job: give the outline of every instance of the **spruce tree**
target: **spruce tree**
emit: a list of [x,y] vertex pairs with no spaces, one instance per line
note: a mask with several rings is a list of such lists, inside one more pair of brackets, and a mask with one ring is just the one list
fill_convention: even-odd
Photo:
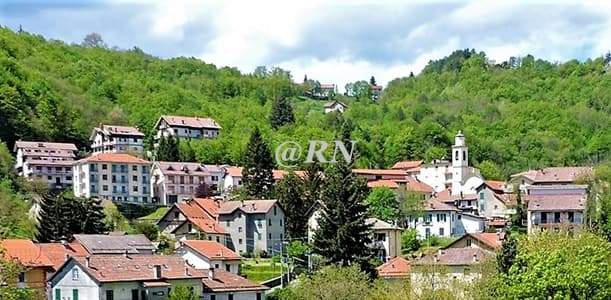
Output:
[[291,172],[278,182],[275,189],[276,197],[284,209],[285,213],[285,229],[288,237],[293,238],[300,238],[306,236],[307,224],[307,218],[304,217],[310,206],[306,201],[304,194],[304,188],[303,181],[293,172]]
[[211,194],[208,184],[207,184],[204,182],[200,184],[195,188],[195,197],[199,198],[203,198],[210,197],[211,195]]
[[196,157],[195,152],[191,145],[192,144],[188,141],[184,141],[179,143],[179,160],[182,162],[194,162],[196,161]]
[[[331,263],[343,266],[354,265],[359,265],[362,270],[373,274],[373,268],[369,261],[373,256],[373,251],[368,246],[371,242],[371,225],[366,222],[368,216],[368,208],[364,201],[369,191],[365,180],[355,175],[352,171],[353,160],[348,162],[342,159],[338,159],[338,163],[325,172],[325,186],[322,191],[321,199],[323,204],[321,217],[318,221],[319,227],[315,232],[314,241],[314,252],[321,255]],[[350,140],[349,131],[350,125],[346,123],[340,135],[343,140]]]
[[179,143],[178,139],[173,136],[169,136],[167,137],[163,136],[159,139],[156,151],[156,159],[159,161],[179,161],[180,155],[179,147]]
[[64,198],[49,194],[44,194],[40,203],[39,221],[37,225],[37,229],[36,240],[39,242],[47,242],[58,241],[62,239],[67,239],[68,233],[70,230],[70,223],[68,222],[67,215],[64,210],[69,208],[64,203]]
[[308,206],[308,209],[320,200],[323,184],[322,169],[318,163],[315,161],[312,163],[307,164],[304,174],[302,178],[303,186],[303,198],[306,206]]
[[292,107],[288,100],[283,96],[275,99],[272,106],[272,110],[270,116],[270,123],[273,129],[278,129],[284,125],[294,123],[295,120]]
[[255,128],[248,143],[244,160],[244,165],[242,173],[243,177],[243,186],[248,196],[257,199],[266,199],[270,197],[274,183],[273,174],[273,170],[275,166],[270,149],[266,142],[263,139],[258,128]]
[[39,242],[45,242],[58,241],[64,239],[71,239],[74,234],[86,233],[87,234],[98,234],[106,231],[106,227],[103,221],[105,215],[102,208],[100,200],[94,199],[75,198],[65,194],[57,195],[44,195],[41,204],[41,210],[39,215],[38,232],[36,237]]

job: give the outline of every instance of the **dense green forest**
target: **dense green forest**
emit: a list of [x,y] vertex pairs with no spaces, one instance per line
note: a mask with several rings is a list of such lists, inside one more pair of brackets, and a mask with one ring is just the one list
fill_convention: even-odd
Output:
[[[72,45],[23,32],[18,33],[0,27],[0,137],[10,148],[17,139],[63,141],[71,141],[86,147],[92,127],[101,122],[138,126],[148,134],[160,114],[211,116],[224,127],[219,139],[190,142],[198,160],[208,163],[238,164],[242,162],[247,141],[253,128],[258,127],[272,148],[287,140],[295,140],[305,146],[308,139],[332,140],[341,123],[337,114],[322,114],[324,102],[304,97],[306,86],[294,82],[289,71],[260,68],[247,75],[234,68],[219,68],[194,58],[158,59],[138,49],[123,50],[91,45]],[[552,165],[592,164],[609,159],[611,139],[611,57],[605,56],[581,62],[574,60],[562,63],[552,63],[529,56],[516,58],[497,64],[488,60],[485,54],[469,50],[459,50],[444,58],[429,63],[421,74],[393,80],[385,89],[379,102],[340,96],[350,106],[344,116],[355,126],[352,136],[358,140],[359,167],[388,167],[398,160],[448,157],[453,135],[459,130],[465,131],[471,151],[471,163],[481,168],[485,176],[498,179],[523,169]],[[269,116],[275,99],[288,98],[294,110],[294,122],[279,127],[271,125]]]

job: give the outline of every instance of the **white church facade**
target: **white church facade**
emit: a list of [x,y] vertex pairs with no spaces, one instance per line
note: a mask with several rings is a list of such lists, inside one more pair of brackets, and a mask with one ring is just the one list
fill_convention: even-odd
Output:
[[469,166],[469,153],[464,134],[460,130],[455,137],[454,145],[452,147],[452,157],[451,161],[443,160],[435,160],[428,164],[423,164],[417,177],[421,181],[433,187],[437,194],[449,188],[451,195],[467,195],[476,194],[476,188],[480,186],[484,181],[478,169]]

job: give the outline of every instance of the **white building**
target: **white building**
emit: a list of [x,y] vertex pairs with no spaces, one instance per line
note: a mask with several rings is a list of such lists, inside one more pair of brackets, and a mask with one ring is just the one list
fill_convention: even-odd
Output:
[[162,115],[155,125],[156,134],[155,138],[158,139],[162,136],[168,137],[169,136],[174,136],[180,138],[196,139],[211,138],[216,138],[220,132],[221,126],[214,120],[210,118],[189,117],[179,116],[174,116]]
[[329,102],[324,105],[324,113],[326,114],[335,111],[342,113],[347,109],[347,105],[339,101],[333,101]]
[[[465,247],[467,248],[453,248],[441,249],[435,253],[427,255],[420,259],[411,261],[411,284],[418,293],[423,287],[436,289],[445,289],[450,287],[454,281],[469,283],[481,276],[477,271],[476,266],[484,260],[494,256],[486,251],[479,248]],[[465,298],[458,296],[456,298]]]
[[34,142],[26,141],[16,141],[14,147],[14,151],[16,154],[16,163],[15,168],[19,176],[34,180],[38,180],[46,183],[52,188],[62,188],[73,185],[73,178],[72,165],[76,156],[77,147],[74,144],[66,143]]
[[184,240],[180,242],[181,245],[179,251],[180,254],[187,263],[197,269],[203,269],[207,270],[211,268],[217,269],[221,269],[234,274],[238,274],[242,258],[232,250],[221,244],[215,241],[201,240]]
[[163,300],[167,298],[172,289],[178,286],[185,286],[192,290],[197,297],[202,295],[202,282],[206,276],[204,271],[197,270],[190,266],[179,256],[136,255],[132,256],[125,255],[95,255],[88,257],[70,257],[49,280],[49,287],[48,299],[64,299],[76,300],[80,299],[93,300],[135,299]]
[[580,230],[583,226],[587,194],[540,194],[538,195],[528,195],[523,198],[528,203],[527,214],[527,232],[530,234],[537,231],[547,230],[564,231],[575,231]]
[[[210,195],[214,194],[218,194],[220,185],[222,184],[225,173],[225,167],[217,165],[206,165],[198,163],[180,162],[154,162],[152,166],[151,190],[153,198],[157,200],[159,204],[170,205],[194,197],[199,186],[204,184]],[[198,195],[202,197],[207,195]]]
[[225,173],[223,178],[223,182],[222,189],[223,194],[226,194],[242,186],[242,167],[237,167],[230,166],[225,168]]
[[123,153],[99,153],[75,162],[73,167],[74,179],[73,191],[75,196],[88,198],[92,197],[116,201],[120,201],[138,203],[150,203],[151,199],[150,194],[150,162],[131,155]]
[[210,241],[215,241],[226,246],[231,244],[231,237],[228,232],[223,226],[218,223],[218,211],[221,206],[220,200],[215,200],[204,198],[196,198],[174,204],[158,222],[157,225],[161,233],[167,235],[171,236],[180,241],[194,239],[206,239]]
[[93,129],[90,138],[92,151],[94,154],[99,153],[114,153],[118,152],[131,153],[142,153],[144,148],[144,134],[135,127],[126,126],[108,125],[100,124],[100,126]]
[[455,142],[452,148],[452,161],[450,162],[443,160],[435,160],[428,164],[422,164],[420,167],[420,172],[416,177],[421,181],[433,187],[437,193],[450,188],[451,195],[468,194],[474,194],[476,188],[482,184],[483,180],[478,169],[469,166],[469,156],[468,147],[466,143],[465,137],[460,130],[455,137]]
[[202,280],[204,293],[200,300],[262,300],[266,299],[266,291],[270,289],[263,285],[254,282],[230,272],[225,271],[221,269],[208,269],[208,276]]
[[484,231],[485,222],[485,218],[478,216],[462,212],[454,206],[447,204],[435,199],[430,199],[425,202],[423,215],[418,217],[410,218],[407,221],[408,227],[416,229],[419,239],[426,239],[433,235],[440,237],[461,236],[466,233],[475,233]]
[[575,185],[580,179],[590,177],[593,173],[593,167],[549,167],[544,169],[531,170],[511,175],[509,188],[513,187],[514,184],[517,184],[521,192],[526,192],[527,188],[531,186],[547,186],[552,185],[556,186],[561,185]]

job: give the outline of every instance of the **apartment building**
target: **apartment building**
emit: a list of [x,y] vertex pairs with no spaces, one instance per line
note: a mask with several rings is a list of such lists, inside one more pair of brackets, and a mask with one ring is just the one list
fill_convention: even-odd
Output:
[[74,144],[68,143],[35,142],[31,141],[17,141],[13,149],[16,154],[16,163],[15,167],[18,174],[26,178],[39,180],[46,183],[52,188],[62,188],[73,185],[73,178],[72,165],[75,159],[77,149]]
[[101,153],[115,153],[119,152],[130,153],[142,153],[144,148],[144,134],[135,127],[126,126],[108,125],[101,124],[93,129],[90,138],[91,143],[91,148],[94,154]]
[[198,139],[209,138],[216,138],[220,132],[221,126],[212,118],[187,117],[181,116],[174,116],[162,115],[155,125],[156,133],[155,139],[158,139],[162,137],[174,136],[180,138]]
[[[171,205],[180,201],[198,196],[207,196],[218,193],[220,184],[225,174],[225,167],[218,165],[206,165],[198,163],[178,162],[165,162],[161,161],[153,163],[152,168],[151,189],[153,198],[159,203],[165,205]],[[210,195],[197,195],[197,189],[203,184],[207,185],[205,187]]]
[[74,180],[73,188],[75,196],[80,197],[95,197],[114,201],[140,203],[147,203],[151,202],[150,189],[150,162],[140,158],[124,153],[99,153],[77,161],[73,166]]

